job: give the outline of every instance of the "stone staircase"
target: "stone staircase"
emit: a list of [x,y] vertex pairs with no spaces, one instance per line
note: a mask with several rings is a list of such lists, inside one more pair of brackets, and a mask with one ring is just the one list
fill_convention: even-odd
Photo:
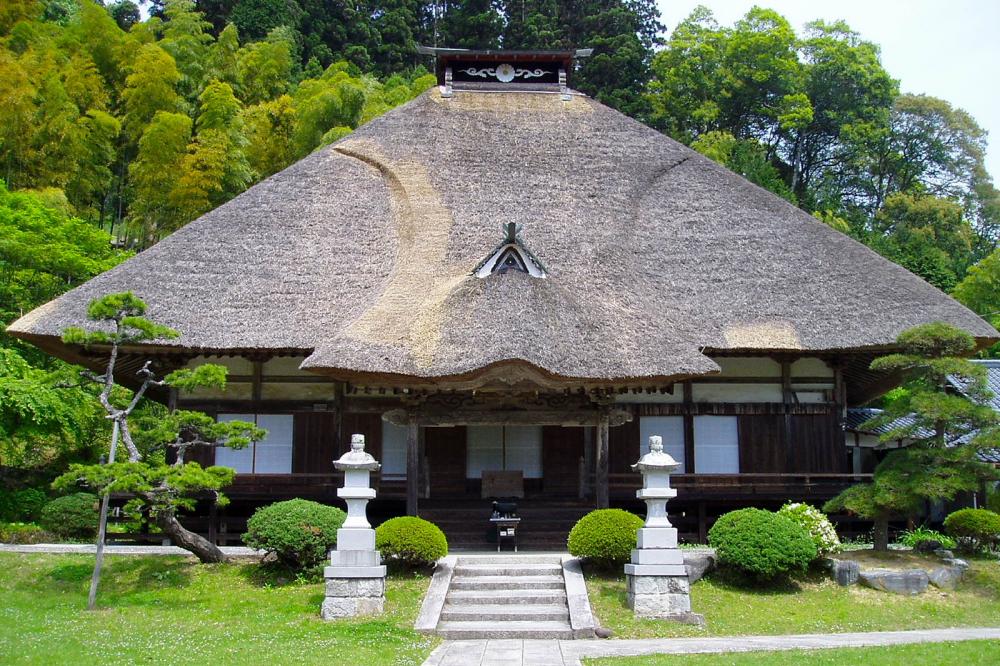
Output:
[[560,555],[496,555],[458,555],[435,632],[447,639],[519,638],[573,638],[562,563]]

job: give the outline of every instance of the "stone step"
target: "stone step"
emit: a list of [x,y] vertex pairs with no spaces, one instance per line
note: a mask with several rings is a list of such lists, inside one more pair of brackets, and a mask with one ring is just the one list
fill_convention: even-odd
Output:
[[505,575],[510,576],[547,576],[560,575],[562,570],[561,564],[557,563],[547,564],[494,563],[476,564],[469,564],[463,563],[460,558],[454,569],[454,577],[472,577]]
[[515,564],[519,565],[528,564],[536,564],[557,565],[561,566],[562,559],[560,555],[525,555],[518,553],[503,552],[505,554],[489,555],[459,555],[456,562],[456,566],[481,564],[498,565],[504,565]]
[[457,605],[445,604],[440,617],[441,622],[458,621],[563,621],[568,622],[569,618],[568,608],[565,603],[561,604],[524,604],[520,605],[506,604],[461,604]]
[[517,638],[515,639],[573,639],[573,630],[567,622],[553,621],[483,621],[479,622],[469,621],[450,621],[439,623],[436,633],[447,640]]
[[451,605],[502,604],[512,605],[521,604],[546,604],[551,603],[566,604],[566,593],[563,589],[519,590],[504,589],[486,590],[479,589],[469,590],[457,590],[453,589],[447,593],[446,603]]
[[560,575],[518,576],[495,575],[485,576],[466,577],[458,576],[453,577],[451,583],[451,589],[458,590],[501,590],[505,589],[520,590],[565,589],[564,578]]

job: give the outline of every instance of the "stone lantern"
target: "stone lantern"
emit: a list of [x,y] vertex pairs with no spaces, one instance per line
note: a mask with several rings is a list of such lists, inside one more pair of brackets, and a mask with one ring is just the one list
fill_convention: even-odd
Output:
[[375,550],[375,533],[366,517],[366,504],[377,495],[370,483],[370,473],[380,468],[380,464],[369,454],[364,451],[364,435],[354,434],[351,441],[351,450],[334,463],[335,468],[344,472],[344,487],[337,490],[337,496],[345,500],[348,510],[344,525],[338,530],[336,549],[331,554],[331,565],[325,568],[326,591],[321,613],[324,619],[383,613],[386,568],[381,562],[380,553]]
[[627,603],[638,617],[663,617],[688,622],[699,622],[700,617],[691,613],[688,576],[681,551],[677,548],[677,531],[668,520],[666,502],[676,496],[677,491],[670,487],[669,475],[680,466],[670,455],[663,451],[662,437],[652,435],[649,439],[649,451],[631,468],[643,474],[643,486],[635,495],[647,503],[647,516],[643,527],[638,530],[637,548],[631,553],[631,562],[624,566],[627,582]]

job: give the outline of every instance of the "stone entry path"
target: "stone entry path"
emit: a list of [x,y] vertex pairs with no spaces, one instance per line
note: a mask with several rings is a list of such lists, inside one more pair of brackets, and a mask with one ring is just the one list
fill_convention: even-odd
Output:
[[771,636],[621,640],[518,640],[514,639],[446,641],[433,652],[423,666],[580,666],[582,658],[666,654],[684,654],[880,646],[917,643],[974,640],[1000,640],[1000,628],[961,628],[911,631]]

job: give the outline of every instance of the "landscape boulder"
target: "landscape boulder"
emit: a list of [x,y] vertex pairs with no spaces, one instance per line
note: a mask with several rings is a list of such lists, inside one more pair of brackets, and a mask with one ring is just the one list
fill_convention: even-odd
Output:
[[689,584],[692,584],[699,580],[707,573],[714,570],[717,564],[716,557],[713,550],[700,550],[696,551],[683,551],[683,561],[687,572]]
[[851,560],[828,559],[827,563],[833,579],[838,585],[845,586],[850,586],[858,583],[861,569],[858,562]]
[[898,571],[883,569],[869,569],[860,571],[859,579],[862,584],[874,589],[904,595],[914,595],[923,593],[927,588],[930,581],[927,572],[921,569],[913,569]]

